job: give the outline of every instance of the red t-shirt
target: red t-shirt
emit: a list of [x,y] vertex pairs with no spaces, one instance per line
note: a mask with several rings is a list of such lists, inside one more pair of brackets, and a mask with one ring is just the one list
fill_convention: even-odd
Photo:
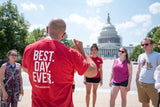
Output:
[[95,63],[97,67],[97,72],[98,72],[96,76],[92,78],[99,78],[100,76],[100,64],[104,63],[103,62],[102,58],[98,56],[96,57],[90,56],[90,57]]
[[81,75],[84,74],[87,69],[88,69],[89,65],[89,64],[80,53],[75,50],[64,45],[60,42],[59,41],[43,39],[27,46],[25,49],[22,63],[23,67],[28,69],[29,79],[31,83],[32,87],[32,107],[74,107],[72,99],[72,86],[74,75],[74,70],[76,70],[80,76]]

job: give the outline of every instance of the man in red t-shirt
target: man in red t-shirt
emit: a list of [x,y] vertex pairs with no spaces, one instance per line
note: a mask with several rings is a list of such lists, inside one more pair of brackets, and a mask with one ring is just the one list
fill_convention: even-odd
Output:
[[83,48],[83,43],[80,41],[74,39],[76,50],[75,50],[64,45],[59,41],[65,36],[66,25],[65,22],[61,19],[52,19],[49,23],[47,28],[47,32],[48,32],[47,38],[40,40],[32,44],[28,45],[25,49],[22,63],[24,71],[28,73],[29,75],[29,79],[32,86],[32,107],[74,107],[72,99],[72,86],[74,75],[74,70],[76,70],[77,71],[79,75],[84,75],[88,77],[92,77],[96,76],[97,72],[97,69],[95,64],[84,51]]

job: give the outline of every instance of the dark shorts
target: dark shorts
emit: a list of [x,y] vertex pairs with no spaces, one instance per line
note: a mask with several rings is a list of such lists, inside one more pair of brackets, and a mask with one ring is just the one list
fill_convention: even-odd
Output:
[[115,86],[120,86],[127,87],[128,83],[128,78],[126,81],[119,83],[112,82],[112,85]]
[[72,84],[72,88],[74,91],[75,87],[75,84]]
[[87,78],[86,76],[86,82],[89,83],[99,83],[101,79],[99,78],[101,77],[97,78]]

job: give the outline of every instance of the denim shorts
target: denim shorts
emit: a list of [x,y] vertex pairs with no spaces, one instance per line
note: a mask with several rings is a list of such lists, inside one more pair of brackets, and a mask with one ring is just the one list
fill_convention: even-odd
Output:
[[112,82],[112,85],[115,86],[120,86],[127,87],[128,83],[128,78],[126,81],[119,83]]

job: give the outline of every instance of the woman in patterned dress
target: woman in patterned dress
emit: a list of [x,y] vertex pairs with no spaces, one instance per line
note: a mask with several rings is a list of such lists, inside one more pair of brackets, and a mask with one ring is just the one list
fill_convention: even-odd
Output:
[[1,66],[0,73],[0,81],[2,90],[1,103],[1,107],[9,107],[11,103],[11,107],[17,107],[18,105],[19,97],[21,93],[23,96],[23,88],[21,72],[21,66],[20,64],[15,62],[16,58],[17,60],[17,54],[18,56],[17,50],[10,50],[7,54],[8,60],[9,61],[5,63]]

